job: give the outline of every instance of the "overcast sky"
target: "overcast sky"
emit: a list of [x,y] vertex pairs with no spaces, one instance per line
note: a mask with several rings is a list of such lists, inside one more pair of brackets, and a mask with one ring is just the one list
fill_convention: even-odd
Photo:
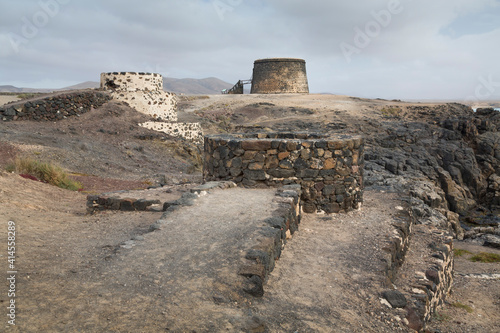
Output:
[[363,97],[395,99],[500,99],[500,0],[322,0],[299,1],[295,0],[84,0],[0,0],[0,85],[12,84],[19,87],[58,88],[86,81],[98,81],[101,72],[118,71],[138,71],[157,72],[173,78],[195,78],[216,77],[231,83],[252,77],[253,60],[271,57],[305,58],[311,92],[345,94]]

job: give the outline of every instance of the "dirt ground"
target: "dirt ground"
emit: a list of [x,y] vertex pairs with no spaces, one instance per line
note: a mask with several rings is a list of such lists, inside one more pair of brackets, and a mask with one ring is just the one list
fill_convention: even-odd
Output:
[[[33,122],[29,121],[9,122],[2,122],[0,129],[0,168],[4,168],[7,163],[17,156],[27,157],[60,165],[75,175],[75,179],[82,182],[86,193],[94,193],[108,190],[145,188],[151,185],[201,182],[200,165],[200,148],[180,140],[174,140],[159,133],[142,128],[137,124],[149,120],[149,118],[122,104],[112,101],[102,107],[77,117],[73,117],[56,122]],[[122,188],[102,186],[98,187],[95,177],[102,179],[112,179],[124,181],[135,181]]]
[[[162,213],[102,212],[95,215],[85,215],[85,197],[81,194],[62,190],[49,185],[24,179],[18,176],[4,173],[0,178],[1,228],[6,229],[8,220],[15,221],[17,230],[17,324],[14,328],[1,325],[9,332],[158,332],[162,331],[191,332],[371,332],[406,331],[400,322],[401,314],[389,311],[379,302],[379,296],[384,287],[381,244],[390,230],[390,217],[399,201],[389,194],[367,193],[364,210],[334,217],[306,215],[301,224],[300,229],[290,241],[267,282],[265,295],[261,300],[243,294],[238,287],[242,279],[230,263],[238,262],[248,240],[249,228],[247,221],[257,220],[270,213],[268,206],[275,191],[233,189],[210,194],[197,200],[195,205],[174,212],[162,230],[148,233],[148,228]],[[5,292],[0,295],[0,302],[5,305],[8,300]]]
[[[394,332],[406,330],[400,322],[405,315],[381,305],[379,298],[382,286],[375,247],[383,235],[383,226],[395,206],[394,199],[368,194],[362,211],[335,217],[307,215],[301,223],[300,230],[289,244],[268,281],[265,298],[249,301],[239,296],[216,295],[216,301],[192,302],[214,288],[206,277],[192,283],[200,290],[193,293],[177,291],[176,298],[170,298],[160,287],[168,275],[168,265],[157,270],[153,259],[161,256],[160,249],[170,249],[160,239],[150,240],[147,247],[132,246],[129,250],[126,242],[147,232],[151,224],[161,217],[161,213],[145,212],[102,212],[96,215],[86,215],[85,194],[144,188],[153,185],[167,184],[180,195],[189,185],[201,183],[200,148],[159,135],[136,125],[148,119],[123,104],[112,102],[77,118],[70,118],[57,122],[0,122],[0,169],[17,156],[26,156],[59,164],[85,185],[83,193],[72,192],[4,173],[0,177],[0,229],[6,230],[9,219],[16,222],[18,247],[16,260],[19,283],[19,327],[8,327],[11,332],[125,332],[187,331],[206,332],[222,331],[235,332]],[[383,107],[415,105],[400,101],[372,100],[330,95],[215,95],[211,96],[181,96],[179,103],[179,121],[201,121],[206,134],[221,132],[271,128],[302,130],[313,128],[351,132],[376,130],[380,121],[386,121]],[[497,332],[499,311],[498,280],[476,279],[459,274],[498,272],[499,264],[475,264],[465,258],[457,258],[454,290],[449,303],[464,303],[474,308],[472,314],[448,304],[440,310],[430,328],[444,332]],[[1,253],[0,279],[4,278],[6,253]],[[0,307],[7,303],[7,292],[0,293]],[[0,241],[5,245],[7,232],[0,232]],[[222,202],[219,212],[224,212],[227,206]],[[195,231],[187,236],[200,237]],[[1,322],[0,331],[8,328]],[[457,247],[471,245],[459,243]],[[485,251],[478,248],[470,252]]]
[[13,102],[20,100],[17,96],[9,95],[0,95],[0,106],[8,103]]

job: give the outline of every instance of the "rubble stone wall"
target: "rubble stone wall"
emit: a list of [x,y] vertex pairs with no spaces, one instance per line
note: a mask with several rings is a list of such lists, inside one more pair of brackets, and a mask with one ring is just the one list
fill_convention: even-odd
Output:
[[329,137],[311,133],[257,133],[253,134],[238,134],[205,136],[204,143],[204,168],[203,173],[205,181],[220,180],[231,180],[238,184],[246,186],[280,186],[292,184],[302,185],[301,199],[304,212],[310,213],[323,211],[327,213],[333,213],[344,212],[359,208],[362,202],[364,154],[364,141],[362,137],[341,135]]
[[71,116],[78,116],[87,112],[94,108],[98,108],[110,100],[111,98],[108,94],[96,91],[82,91],[74,93],[66,93],[44,98],[37,100],[33,100],[22,103],[15,103],[11,105],[5,105],[0,108],[0,119],[4,121],[19,120],[52,121],[61,120]]

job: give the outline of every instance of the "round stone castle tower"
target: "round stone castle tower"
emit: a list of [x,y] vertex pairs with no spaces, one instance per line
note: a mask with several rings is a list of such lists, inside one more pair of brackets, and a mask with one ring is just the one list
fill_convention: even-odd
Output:
[[305,60],[292,58],[270,58],[256,60],[254,63],[251,92],[253,94],[270,94],[293,93],[309,93],[308,82],[307,77]]

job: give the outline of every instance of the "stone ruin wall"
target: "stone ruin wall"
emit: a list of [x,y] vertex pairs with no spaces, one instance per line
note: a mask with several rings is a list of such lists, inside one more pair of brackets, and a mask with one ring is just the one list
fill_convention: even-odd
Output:
[[0,119],[4,121],[29,120],[40,121],[58,121],[73,116],[79,116],[87,112],[100,107],[111,99],[109,95],[103,92],[90,91],[85,91],[65,93],[54,96],[23,102],[17,102],[0,107]]
[[169,121],[174,122],[178,120],[176,110],[177,106],[177,102],[174,94],[166,92],[156,92],[148,91],[142,92],[138,91],[136,92],[128,92],[119,96],[114,96],[115,99],[125,102],[135,109],[141,112],[149,115],[158,121]]
[[173,136],[180,136],[188,140],[200,142],[203,135],[202,129],[200,123],[188,123],[166,122],[147,122],[140,124],[140,126],[153,130],[160,132],[167,133]]
[[125,102],[130,106],[140,112],[149,115],[155,120],[138,125],[153,130],[162,132],[175,137],[182,137],[189,140],[201,142],[203,137],[201,125],[198,123],[177,123],[177,103],[175,94],[163,91],[163,78],[161,74],[154,73],[130,72],[113,72],[109,73],[102,73],[100,81],[101,88],[110,91],[113,98],[119,101]]
[[101,88],[110,91],[114,99],[125,102],[140,112],[149,115],[159,121],[177,121],[177,116],[176,109],[177,103],[175,94],[163,91],[163,79],[161,75],[156,73],[114,72],[112,73],[102,73],[100,81]]
[[[394,233],[386,235],[387,239],[383,248],[386,258],[384,259],[385,265],[384,271],[388,282],[399,287],[395,291],[406,293],[406,318],[409,322],[408,326],[417,331],[421,331],[432,318],[437,309],[444,303],[452,288],[454,267],[453,254],[453,237],[449,233],[421,223],[414,214],[411,200],[407,200],[404,207],[400,207],[395,214],[392,214],[394,220],[390,223],[394,229]],[[414,274],[401,275],[399,271],[407,258],[407,254],[410,247],[410,241],[426,249],[423,253],[414,245],[412,252],[418,252],[419,264],[413,267]]]
[[254,62],[251,92],[253,94],[270,94],[293,93],[309,93],[308,83],[306,69],[306,64],[303,59],[283,58],[272,58],[270,59],[261,59]]
[[307,213],[321,212],[332,213],[345,212],[360,208],[362,201],[363,186],[364,140],[359,136],[343,136],[325,137],[317,134],[295,133],[260,133],[258,134],[205,135],[203,176],[205,181],[222,180],[231,180],[238,184],[246,186],[279,186],[293,184],[301,185],[302,190],[301,197],[303,211]]
[[110,73],[101,73],[100,84],[101,88],[118,92],[154,91],[163,91],[163,79],[161,75],[156,73],[130,72],[110,72]]

